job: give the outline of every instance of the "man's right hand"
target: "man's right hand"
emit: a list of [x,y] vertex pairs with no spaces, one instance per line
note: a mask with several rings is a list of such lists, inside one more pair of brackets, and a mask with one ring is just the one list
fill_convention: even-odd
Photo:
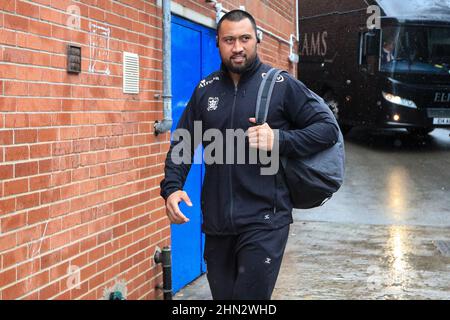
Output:
[[184,201],[188,206],[192,207],[192,203],[186,192],[180,190],[171,194],[167,199],[166,203],[167,215],[171,223],[178,224],[182,224],[187,222],[190,220],[179,210],[179,202]]

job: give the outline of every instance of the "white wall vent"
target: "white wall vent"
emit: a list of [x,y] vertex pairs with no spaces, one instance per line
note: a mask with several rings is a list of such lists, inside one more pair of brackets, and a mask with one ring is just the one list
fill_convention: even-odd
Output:
[[139,94],[139,56],[136,54],[127,52],[123,52],[123,93],[134,94]]

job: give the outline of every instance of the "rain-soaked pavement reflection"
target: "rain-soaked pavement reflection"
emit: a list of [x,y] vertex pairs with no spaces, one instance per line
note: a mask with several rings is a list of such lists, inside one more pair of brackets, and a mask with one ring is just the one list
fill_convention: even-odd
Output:
[[388,267],[389,271],[388,278],[392,284],[398,284],[399,294],[401,294],[411,284],[413,275],[412,273],[413,269],[409,262],[407,257],[413,250],[410,243],[407,238],[407,232],[403,227],[394,226],[389,228],[389,238],[387,242],[387,247],[386,256],[390,264]]
[[[347,170],[345,183],[340,191],[322,208],[296,212],[281,270],[272,298],[277,299],[450,299],[450,252],[446,255],[442,250],[450,246],[450,131],[439,129],[426,138],[415,138],[402,131],[395,131],[370,133],[365,130],[356,130],[346,137]],[[211,299],[205,275],[175,295],[175,299]]]
[[298,222],[294,224],[280,275],[272,299],[450,299],[450,257],[442,256],[433,244],[433,239],[450,240],[450,233],[447,228],[404,226],[361,225],[321,222]]
[[406,198],[408,194],[408,184],[407,182],[408,178],[408,174],[404,168],[398,166],[392,168],[391,172],[388,173],[387,180],[386,196],[389,210],[400,219],[403,213],[405,213],[406,207]]

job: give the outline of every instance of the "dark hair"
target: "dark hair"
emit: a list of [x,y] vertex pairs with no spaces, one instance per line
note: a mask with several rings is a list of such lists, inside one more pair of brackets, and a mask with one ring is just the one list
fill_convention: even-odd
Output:
[[217,25],[217,36],[219,35],[219,31],[223,21],[227,20],[229,21],[238,22],[244,19],[249,19],[252,24],[253,28],[255,32],[256,39],[257,39],[259,43],[259,39],[257,35],[257,27],[256,22],[252,15],[251,14],[247,12],[242,10],[237,9],[228,12],[222,17]]

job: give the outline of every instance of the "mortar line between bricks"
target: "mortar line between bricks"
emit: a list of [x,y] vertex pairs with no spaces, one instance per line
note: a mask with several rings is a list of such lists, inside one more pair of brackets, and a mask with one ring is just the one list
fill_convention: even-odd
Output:
[[[29,20],[63,28],[69,31],[79,32],[83,34],[91,35],[91,31],[82,29],[76,30],[72,29],[64,24],[56,24],[53,22],[45,20],[41,20],[36,18],[25,16],[18,14],[13,14],[6,11],[6,14],[15,16],[25,18]],[[100,25],[106,25],[111,29],[116,28],[122,31],[129,32],[135,35],[142,36],[158,41],[162,42],[162,38],[148,35],[149,34],[134,31],[115,25],[110,24],[106,22],[100,22],[91,18],[81,17],[87,21],[97,23]],[[30,34],[47,39],[61,42],[65,44],[80,44],[89,47],[89,45],[84,43],[74,41],[70,41],[50,36],[50,37],[39,34],[29,32],[19,31],[12,29],[6,28],[4,25],[2,28],[6,30],[14,31],[19,33]],[[142,47],[146,49],[150,48],[151,49],[162,53],[162,48],[152,47],[144,45],[138,42],[132,42],[114,37],[112,37],[112,31],[110,35],[110,40],[115,41],[119,41],[123,43],[138,47]],[[112,52],[117,53],[121,53],[124,51],[109,49]],[[161,29],[155,28],[152,26],[155,29],[163,31]],[[16,45],[15,48],[21,48]],[[150,27],[152,25],[145,25]],[[144,23],[138,22],[144,25]]]
[[[67,12],[55,7],[49,6],[43,5],[45,4],[36,3],[31,0],[22,0],[24,1],[47,9],[51,9],[57,11],[61,13],[67,14]],[[157,18],[157,19],[162,21],[162,18],[148,13],[144,10],[139,9],[135,7],[133,7],[125,3],[121,2],[117,4],[139,12],[148,14],[150,16]],[[97,10],[105,12],[109,12],[112,14],[117,15],[117,14],[111,11],[107,11],[104,9],[99,7],[84,3],[82,1],[78,0],[71,0],[77,3],[78,3],[90,8],[93,8]],[[161,8],[155,4],[154,5],[150,3],[146,0],[141,2],[147,3],[147,4],[156,8]],[[126,17],[128,20],[132,20],[130,18]],[[121,17],[123,16],[118,16]]]
[[[0,132],[11,131],[28,131],[44,129],[44,130],[53,129],[69,129],[78,128],[82,129],[86,127],[109,126],[113,127],[122,126],[125,124],[152,124],[156,121],[143,121],[141,122],[113,123],[85,124],[75,124],[64,126],[56,126],[28,127],[14,127],[0,128]],[[40,141],[28,143],[12,144],[6,144],[2,145],[3,147],[26,146],[38,146],[48,144],[70,142],[87,142],[91,140],[103,138],[107,138],[124,137],[135,136],[135,134],[130,134],[124,135],[116,134],[118,135],[102,136],[97,136],[75,139],[77,140],[70,139],[60,140]],[[147,135],[154,135],[154,132],[145,132],[137,134],[140,136]],[[42,157],[38,158],[33,158],[29,160],[35,159],[40,160],[44,160],[49,158],[47,157]],[[24,114],[22,113],[12,113],[8,115]],[[76,155],[82,153],[73,153],[67,155]],[[116,148],[112,149],[106,149],[109,150],[119,150]],[[151,144],[154,145],[156,142]],[[16,162],[14,161],[8,161],[11,162]],[[61,155],[56,156],[60,157]]]
[[[7,61],[2,60],[2,64],[7,65],[12,65],[24,67],[25,66],[31,68],[38,68],[42,69],[60,71],[67,72],[67,68],[61,68],[44,65],[27,63],[23,63]],[[40,54],[44,54],[52,56],[65,57],[68,55],[66,54],[62,53],[57,53],[24,47],[15,46],[7,44],[1,44],[0,47],[15,49],[28,52]],[[100,73],[92,73],[87,70],[83,70],[79,73],[82,75],[85,74],[95,76],[99,76],[112,78],[116,78],[123,77],[119,74],[111,74],[107,75]],[[151,58],[148,56],[139,54],[140,59],[158,62],[162,62],[162,59]],[[121,62],[106,61],[106,63],[110,64],[117,67],[120,67],[124,64]],[[154,71],[159,70],[145,65],[141,63],[141,69],[146,70],[144,71],[150,70]],[[120,51],[108,50],[114,53],[123,53],[123,51],[118,52]],[[91,59],[88,57],[81,57],[88,61]],[[70,44],[74,44],[71,41]]]
[[[39,17],[40,18],[31,17],[22,15],[17,13],[16,8],[14,13],[8,11],[0,10],[0,11],[7,14],[26,18],[34,21],[43,22],[52,25],[58,26],[62,26],[70,30],[74,30],[65,24],[58,24],[53,21],[43,20]],[[161,27],[143,22],[138,20],[137,23],[150,27],[157,30],[162,30],[162,18],[157,15],[150,14],[145,11],[126,5],[123,3],[119,3],[119,5],[125,6],[131,9],[155,18],[160,21]],[[107,11],[104,9],[97,6],[93,6],[82,2],[78,0],[72,0],[87,7],[113,15],[120,18],[123,18],[131,22],[137,22],[134,20],[126,16],[122,16],[112,11]],[[56,7],[48,6],[28,0],[22,0],[27,3],[42,8],[52,10],[61,14],[68,16],[67,12]],[[79,17],[87,21],[91,21],[99,23],[104,25],[109,23],[84,16]],[[134,33],[142,34],[135,31],[132,31],[126,28],[115,25],[113,26],[117,28]],[[75,31],[80,32],[89,32],[81,29],[75,29]],[[158,5],[154,7],[159,8]],[[40,17],[40,11],[39,14]]]
[[[33,210],[37,210],[54,205],[62,204],[74,200],[80,200],[86,197],[103,193],[135,184],[162,177],[165,174],[163,173],[157,175],[136,180],[130,181],[126,183],[118,185],[103,189],[66,199],[48,203],[33,207],[15,211],[6,214],[2,214],[1,218],[8,218],[29,211]],[[134,193],[118,198],[105,202],[98,205],[105,205],[117,201],[125,199],[129,197],[150,191],[153,191],[159,188],[159,186],[155,186],[154,188],[149,189],[139,192]],[[28,228],[38,225],[39,223],[29,225],[21,228],[15,229],[5,233],[0,233],[3,236],[12,234],[16,232],[25,230]],[[11,196],[4,199],[6,200],[23,196],[34,194],[41,191],[37,191],[33,192],[29,192]],[[71,214],[78,213],[91,207],[82,209],[69,213]],[[64,214],[59,216],[56,216],[53,218],[66,216]],[[64,185],[55,188],[57,189],[66,186]],[[164,164],[159,164],[154,166],[156,167],[160,166]],[[87,181],[91,179],[82,180],[82,181]],[[122,173],[128,173],[127,171]],[[102,177],[98,178],[101,179]]]
[[[81,114],[79,113],[87,114],[112,114],[135,113],[149,113],[162,112],[162,110],[86,110],[66,110],[58,112],[57,114]],[[25,111],[21,112],[17,111],[0,111],[1,114],[38,114],[36,115],[54,114],[54,111]],[[141,123],[138,119],[137,121],[123,122],[118,122],[114,124],[118,124]],[[112,124],[105,121],[105,123],[94,123],[90,125],[97,125]],[[83,98],[83,100],[90,100],[95,101],[100,99],[90,98]],[[64,100],[74,100],[74,98],[59,98],[57,99]],[[118,101],[117,99],[103,99],[106,101]],[[129,102],[125,98],[123,101],[119,99],[119,102]],[[159,90],[150,90],[157,93],[162,92]],[[14,98],[19,98],[24,96],[10,96]],[[65,125],[59,125],[58,127],[65,127]],[[161,102],[160,99],[156,101]],[[41,128],[40,126],[35,128]],[[149,120],[145,122],[150,122]],[[1,80],[5,79],[0,79]]]
[[[33,80],[21,80],[4,78],[0,78],[2,80],[7,81],[11,83],[21,83],[45,85],[54,85],[68,87],[73,87],[74,85],[78,88],[89,88],[91,89],[96,88],[111,89],[115,89],[122,90],[122,86],[118,87],[119,86],[108,86],[98,85],[80,84],[76,84],[64,82],[51,82],[41,81],[37,82]],[[34,96],[26,95],[22,96],[6,95],[1,96],[8,97],[21,97],[44,98],[65,99],[69,98],[65,96],[63,97],[57,96]],[[103,100],[102,98],[98,99],[94,98],[82,98],[88,100]],[[141,92],[161,91],[159,90],[151,90],[143,91]],[[122,78],[122,76],[115,76],[115,78]],[[116,101],[119,99],[106,99]],[[152,82],[159,82],[159,80],[156,80]],[[71,98],[77,98],[76,96]],[[142,101],[148,101],[147,99]],[[152,79],[151,77],[147,79]]]
[[[121,90],[123,87],[111,86],[105,86],[73,83],[69,84],[65,82],[52,82],[28,80],[21,80],[5,78],[0,78],[2,81],[32,84],[44,84],[58,86],[64,86],[80,88],[89,89],[96,89],[100,88],[105,89],[114,89]],[[104,101],[129,102],[128,97],[123,97],[114,99],[106,98],[101,98],[79,97],[73,96],[69,97],[63,96],[39,96],[21,95],[23,96],[15,95],[2,95],[2,97],[9,98],[25,98],[29,97],[34,98],[41,98],[57,100],[66,100],[81,99],[89,101],[95,101],[99,100]],[[162,80],[151,78],[141,78],[141,80],[157,83],[162,83]],[[159,93],[163,90],[153,89],[148,89],[146,90],[141,90],[140,93],[155,92]],[[140,99],[139,102],[144,102],[153,101],[162,102],[162,100],[150,100]],[[122,76],[118,76],[115,78],[122,78]],[[42,69],[48,69],[47,67]],[[40,111],[34,111],[36,113]]]
[[[8,179],[5,179],[0,182],[14,182],[12,181],[27,179],[49,175],[54,176],[62,173],[69,172],[72,174],[74,170],[85,169],[93,169],[99,166],[110,164],[117,164],[121,162],[132,160],[138,160],[145,159],[151,157],[165,156],[165,153],[158,153],[156,154],[145,155],[129,159],[123,159],[115,160],[108,162],[103,162],[88,166],[80,166],[75,168],[71,168],[64,170],[60,170],[56,171],[39,173],[31,176],[16,177]],[[77,154],[70,154],[72,155],[50,157],[44,158],[38,158],[21,161],[2,162],[1,165],[10,166],[14,166],[14,172],[16,168],[15,165],[18,164],[27,164],[31,162],[36,162],[49,160],[53,160],[56,158],[60,158],[57,160],[62,160],[67,157],[71,157]],[[98,178],[113,177],[121,173],[126,173],[144,169],[147,168],[154,168],[162,164],[155,164],[149,166],[141,167],[130,170],[112,173],[101,176],[95,177],[91,177],[81,180],[70,183],[70,185],[76,183]],[[29,195],[45,189],[39,189],[37,190],[22,193],[18,193],[13,195],[2,197],[2,199],[6,199],[13,198],[18,195]],[[67,184],[63,184],[57,186],[46,188],[48,190],[69,185]],[[82,154],[87,156],[97,154],[95,153],[90,153],[88,154]],[[152,145],[148,147],[155,146]]]
[[[23,99],[34,100],[38,99],[57,100],[61,102],[64,100],[75,100],[96,101],[100,101],[104,102],[108,101],[121,102],[129,102],[125,99],[114,99],[92,98],[69,97],[63,98],[65,97],[43,96],[33,96],[27,95],[21,96],[13,95],[15,96],[3,95],[2,94],[1,98],[12,99]],[[155,103],[155,104],[162,104],[162,100],[148,100],[142,99],[138,102],[141,104]],[[64,112],[68,114],[68,111],[62,111],[62,106],[57,108],[60,110],[54,110],[42,111],[42,113],[48,113],[55,112],[59,114]],[[14,111],[14,113],[25,113],[30,114],[27,110],[21,111],[23,112],[18,111]],[[113,87],[108,87],[104,89],[114,89],[121,90],[121,88]],[[161,92],[159,91],[155,91],[141,91],[144,92]],[[91,112],[88,110],[79,110],[86,112]],[[0,111],[0,112],[4,112],[10,114],[8,111]],[[5,79],[0,79],[1,80],[7,80]]]
[[[2,165],[10,165],[26,163],[35,161],[48,160],[52,160],[56,158],[61,158],[78,155],[88,155],[97,154],[103,151],[121,150],[125,149],[122,146],[121,148],[107,149],[102,149],[94,151],[87,153],[71,153],[63,155],[57,155],[49,157],[41,158],[37,158],[22,160],[5,161],[0,163]],[[59,141],[54,141],[38,143],[35,145],[46,144],[61,143],[73,141],[74,140],[57,140]],[[24,144],[22,145],[8,145],[4,148],[17,147],[23,146],[24,147],[33,146],[36,144]],[[134,146],[137,147],[154,146],[167,142],[154,142],[156,143]],[[133,158],[131,159],[141,159],[147,156],[141,156]],[[61,173],[67,170],[60,170],[56,173]],[[159,153],[153,155],[163,155],[166,153]],[[85,166],[82,167],[74,168],[74,170],[77,169],[87,167]],[[118,161],[131,160],[129,159],[123,159],[121,160],[116,160]],[[93,139],[100,139],[101,137],[90,138]],[[108,162],[103,163],[99,163],[95,165],[105,164]],[[134,133],[130,136],[136,136]],[[113,137],[121,137],[119,136],[110,136]],[[50,127],[51,129],[56,127]],[[148,135],[146,134],[140,134],[143,135]],[[15,179],[9,179],[14,180]]]
[[[19,46],[18,44],[13,45],[11,44],[1,44],[1,47],[20,50],[35,53],[45,54],[47,55],[59,57],[66,57],[68,53],[62,53],[42,50]],[[58,41],[64,44],[77,44],[83,46],[88,47],[91,45],[83,43],[71,41],[61,40],[57,38],[52,37],[48,37],[37,35],[35,35],[43,39]],[[161,48],[150,47],[150,46],[128,42],[123,40],[125,43],[139,47],[143,47],[146,49],[150,49],[157,52],[162,52]],[[139,57],[145,60],[152,61],[162,61],[162,59],[159,59],[145,55],[140,54]],[[31,33],[22,32],[11,29],[3,28],[4,30],[13,31],[17,33],[26,35]],[[115,54],[123,54],[123,51],[120,51],[112,49],[107,50]],[[112,64],[116,66],[120,66],[123,65],[119,62],[108,61],[108,63]],[[46,70],[47,69],[65,70],[55,67],[45,66]],[[86,56],[81,57],[87,60],[90,60],[90,57]],[[21,65],[28,65],[35,66],[32,64],[25,64],[15,63]],[[98,75],[107,76],[100,73],[101,74],[94,73],[94,75]],[[144,69],[148,69],[148,67],[143,67]],[[123,39],[113,40],[118,41]],[[83,72],[88,73],[87,70]],[[108,76],[114,76],[113,74]],[[8,61],[4,61],[5,63]]]
[[[5,165],[24,164],[31,162],[38,161],[52,160],[56,158],[60,159],[72,156],[81,155],[91,155],[96,154],[103,151],[122,150],[122,149],[113,149],[99,150],[98,152],[88,153],[73,153],[65,155],[56,155],[52,157],[38,158],[32,158],[25,160],[4,161],[0,164]],[[165,153],[159,153],[155,154],[151,154],[146,156],[142,156],[129,159],[122,159],[116,160],[109,162],[103,162],[90,166],[82,166],[75,168],[70,168],[65,170],[61,170],[43,173],[34,175],[29,177],[54,173],[61,173],[66,171],[79,169],[89,167],[89,168],[108,163],[115,163],[121,161],[135,159],[140,159],[145,158],[149,156],[154,156],[165,155]],[[33,146],[36,146],[54,143],[63,143],[71,140],[62,140],[58,142],[41,143],[33,144]],[[151,147],[164,143],[156,143],[150,144],[142,145],[138,145],[134,148],[144,147],[147,146]],[[9,145],[9,147],[26,147],[31,146],[28,144],[19,145]],[[15,180],[18,178],[26,178],[24,177],[15,177],[17,178],[5,179],[3,181],[11,180]],[[122,148],[125,150],[130,148]],[[140,135],[145,135],[144,133]]]
[[[149,135],[153,136],[155,132],[145,132],[143,133],[139,133],[124,135],[116,134],[118,135],[110,135],[82,138],[74,140],[73,138],[61,140],[62,139],[57,140],[33,142],[19,143],[3,144],[2,146],[6,148],[40,146],[40,145],[60,143],[71,143],[88,142],[92,140],[122,137],[126,137],[130,136],[135,137],[140,137]],[[106,123],[102,124],[76,125],[45,127],[15,127],[1,128],[0,132],[11,131],[15,132],[26,131],[30,131],[42,129],[70,129],[86,127],[97,127],[101,126],[116,127],[121,126],[125,123]],[[56,155],[51,157],[33,158],[26,160],[14,160],[1,162],[7,164],[26,163],[34,161],[53,159],[61,156],[61,158],[71,156],[85,154],[80,152],[81,153],[71,153],[64,155]],[[150,144],[130,146],[126,147],[113,148],[104,150],[99,150],[100,153],[102,151],[125,150],[136,148],[143,146],[152,146],[162,143],[160,142],[155,142]],[[148,121],[146,122],[131,122],[127,124],[151,124],[156,121]],[[15,141],[15,134],[14,139]]]
[[[105,87],[110,88],[111,86],[99,86],[87,84],[79,83],[58,82],[40,81],[39,80],[38,84],[57,84],[67,86],[72,86],[76,85],[81,87],[82,86]],[[31,64],[32,68],[59,71],[65,73],[68,71],[64,68],[60,68],[50,67],[38,65],[32,65]],[[0,78],[2,80],[7,80],[11,82],[17,82],[36,83],[36,80],[25,80],[27,79],[22,80],[14,78]],[[23,64],[12,62],[2,62],[2,65],[6,65],[19,66],[21,67],[26,66],[30,66],[30,64]],[[150,71],[159,72],[161,69],[157,69],[148,67],[141,67],[146,71]],[[80,74],[85,74],[93,76],[103,76],[105,75],[92,73],[85,71]],[[110,78],[123,78],[123,75],[116,75],[112,74],[107,76]],[[139,79],[146,80],[154,80],[155,83],[161,81],[160,79],[150,78],[142,78]],[[117,66],[122,66],[122,63],[118,63]]]
[[[37,210],[54,205],[63,204],[69,201],[75,200],[79,200],[87,196],[95,195],[101,193],[111,191],[115,189],[121,188],[132,185],[132,184],[145,182],[148,180],[162,177],[163,173],[157,175],[140,179],[117,185],[103,189],[97,190],[96,192],[88,193],[71,198],[66,199],[48,203],[33,207],[15,211],[10,213],[4,214],[0,217],[3,218],[1,219],[15,216],[22,213],[26,213],[28,211],[32,211]],[[22,231],[34,226],[38,225],[40,223],[35,223],[37,224],[28,225],[25,227],[14,229],[8,232],[4,233],[0,233],[0,235],[8,235],[18,231]],[[17,198],[17,196],[24,196],[40,192],[38,191],[24,193],[8,197],[11,198]],[[114,199],[114,201],[122,200],[134,194],[130,194],[119,198]],[[146,191],[151,191],[156,190],[159,186],[155,187]],[[65,186],[64,184],[63,186],[59,186],[51,189],[58,189]],[[79,210],[70,213],[70,214],[81,211],[87,208]],[[101,203],[101,205],[109,204],[110,201],[108,202]],[[88,181],[92,179],[86,179],[79,182]],[[163,164],[158,164],[160,165],[155,165],[155,167],[162,165]],[[61,216],[55,216],[56,218]],[[98,180],[102,178],[96,179]],[[78,182],[74,183],[77,184]]]
[[[85,110],[75,110],[73,111],[62,111],[57,113],[57,115],[76,115],[81,113],[86,115],[86,113],[95,115],[100,114],[104,114],[108,115],[112,114],[135,113],[151,113],[149,114],[157,113],[161,113],[163,110],[144,110],[146,111],[138,110],[123,111],[111,110],[91,110],[93,111]],[[119,125],[128,124],[136,124],[153,122],[156,120],[142,121],[137,120],[137,121],[122,122],[118,122],[110,123],[112,122],[97,123],[65,125],[50,126],[28,127],[22,127],[25,128],[64,128],[70,126],[87,126],[108,125],[121,124]],[[45,115],[49,114],[54,115],[54,112],[46,111],[25,111],[21,112],[15,111],[7,112],[9,111],[0,111],[0,114],[9,115],[24,114],[41,115]],[[99,99],[87,98],[83,100],[90,100],[94,101]],[[111,99],[106,99],[103,101],[118,101]],[[72,98],[68,99],[62,99],[65,100],[75,100]],[[16,96],[12,98],[20,98],[20,96]],[[5,128],[0,129],[8,129],[9,127]],[[161,92],[159,91],[153,91],[156,92]]]
[[[80,183],[86,182],[92,180],[100,180],[104,178],[114,178],[120,176],[121,174],[137,172],[144,169],[154,169],[164,164],[163,163],[150,166],[142,167],[132,170],[122,172],[112,173],[105,176],[90,177],[85,179],[73,182],[69,184],[63,184],[51,187],[52,188],[38,189],[22,193],[2,197],[2,200],[6,200],[14,198],[20,196],[30,195],[39,192],[47,191],[51,191],[66,187],[73,186]],[[26,208],[21,210],[16,210],[13,212],[2,214],[2,217],[6,217],[25,211],[32,209],[38,209],[54,204],[59,204],[67,201],[68,200],[77,199],[82,196],[80,194],[79,196],[57,201],[47,203],[36,206],[30,208]],[[110,191],[115,188],[122,186],[128,185],[136,182],[143,182],[148,179],[156,177],[160,177],[163,173],[162,173],[132,181],[128,181],[124,183],[97,190],[98,192],[102,191]],[[50,175],[55,175],[60,174],[66,171],[60,171],[56,173],[45,173],[32,176],[28,177],[19,177],[3,181],[10,182],[32,178]],[[88,167],[81,167],[74,170],[82,169],[94,168],[98,165],[94,166]],[[91,194],[92,193],[83,194],[83,196]],[[145,157],[139,157],[142,158],[147,158]]]
[[[60,71],[66,73],[67,69],[63,68],[59,68],[42,65],[27,64],[8,61],[2,61],[2,65],[9,65],[18,66],[22,67],[27,66],[31,68],[50,70]],[[51,55],[57,55],[55,54],[42,51],[30,49],[23,49],[23,51],[31,51],[34,53],[43,53]],[[83,71],[79,73],[82,75],[85,74],[95,76],[107,76],[99,73],[91,73],[88,71]],[[157,69],[150,67],[142,66],[142,69],[146,71],[150,70],[155,72],[162,69]],[[163,61],[159,59],[146,58],[146,56],[141,55],[139,56],[143,58],[149,60],[159,62]],[[111,74],[106,77],[115,78],[122,78],[121,74],[117,75]],[[0,47],[6,47],[14,49],[17,49],[17,47],[8,45],[0,45]],[[110,63],[120,67],[124,64],[121,63]],[[66,54],[61,54],[60,53],[61,57],[66,57]],[[57,82],[60,83],[68,83],[66,82]],[[69,85],[77,85],[72,83]],[[9,79],[7,78],[0,78],[1,79]],[[152,79],[150,78],[142,78],[145,79]],[[90,58],[85,58],[88,59]]]

